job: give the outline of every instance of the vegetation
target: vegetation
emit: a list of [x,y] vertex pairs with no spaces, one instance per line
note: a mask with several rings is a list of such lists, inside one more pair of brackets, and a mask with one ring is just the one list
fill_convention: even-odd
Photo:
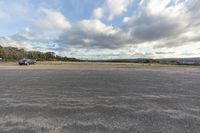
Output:
[[45,52],[33,51],[25,51],[24,49],[20,49],[13,47],[4,47],[0,46],[0,59],[3,61],[16,61],[22,58],[26,58],[35,59],[38,61],[79,61],[78,59],[65,57],[59,56],[57,55],[53,52],[47,52],[43,53]]

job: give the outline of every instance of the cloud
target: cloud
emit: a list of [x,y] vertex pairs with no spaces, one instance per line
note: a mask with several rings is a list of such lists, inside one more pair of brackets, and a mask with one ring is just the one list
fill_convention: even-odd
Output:
[[[97,58],[101,56],[94,53],[96,52],[87,52],[95,49],[96,51],[100,50],[102,54],[106,57],[113,57],[112,52],[122,49],[127,52],[126,54],[122,53],[114,54],[115,55],[126,57],[145,57],[156,58],[161,57],[163,58],[168,56],[171,57],[182,57],[183,53],[189,53],[186,55],[193,53],[194,56],[198,55],[198,52],[194,50],[200,48],[198,44],[200,40],[199,36],[200,34],[199,30],[200,26],[198,25],[199,19],[198,8],[195,8],[197,3],[192,2],[192,4],[189,4],[188,1],[178,1],[168,0],[164,2],[160,0],[152,0],[146,1],[145,0],[137,4],[139,5],[137,12],[130,16],[124,18],[122,26],[118,27],[113,27],[113,26],[104,24],[100,19],[105,16],[105,7],[101,8],[97,8],[95,12],[102,12],[94,14],[93,15],[95,19],[87,20],[83,20],[77,23],[72,25],[70,29],[65,31],[58,40],[61,48],[72,48],[79,49],[81,54],[87,55],[91,57],[93,56]],[[118,14],[116,10],[116,16],[126,11],[126,8],[120,10]],[[106,54],[102,52],[109,49],[111,52]],[[110,11],[108,16],[113,16]],[[185,51],[184,48],[190,51],[188,52]],[[86,53],[82,52],[85,51]]]
[[0,37],[0,46],[6,47],[10,47],[23,48],[27,50],[32,50],[33,49],[32,45],[23,43],[19,41],[17,41],[13,39],[12,38],[7,36],[8,37]]
[[11,1],[1,0],[0,3],[0,14],[1,22],[5,22],[11,24],[15,23],[16,25],[16,22],[20,22],[21,20],[26,21],[31,21],[31,17],[30,17],[29,13],[33,8],[33,7],[29,2],[24,0],[20,1],[13,0],[11,3]]
[[116,16],[120,15],[125,12],[126,12],[129,5],[131,4],[132,0],[106,0],[106,4],[110,14],[109,15],[109,19],[111,20]]
[[37,32],[33,32],[31,28],[30,30],[30,27],[26,27],[26,28],[21,31],[20,31],[15,34],[10,36],[11,38],[17,41],[22,41],[20,42],[27,41],[38,41],[36,42],[47,40],[49,39],[44,37],[46,36],[43,35],[43,33],[38,34]]
[[167,6],[170,4],[171,0],[163,0],[165,1],[161,0],[150,0],[148,4],[147,3],[147,7],[148,11],[149,11],[153,14],[159,14],[163,11],[166,10]]
[[192,9],[188,8],[189,3],[187,1],[177,2],[176,2],[172,0],[167,0],[164,2],[160,0],[151,0],[145,5],[143,5],[136,15],[134,15],[131,17],[125,17],[124,20],[124,29],[127,31],[131,32],[132,36],[136,41],[139,44],[145,42],[159,42],[161,46],[166,47],[170,46],[170,47],[174,46],[175,47],[177,46],[186,44],[191,41],[198,41],[198,37],[197,37],[199,34],[198,30],[200,27],[196,25],[199,20],[199,18],[195,17],[193,17],[193,15],[197,16],[196,12],[197,12],[195,8],[194,9],[195,4],[199,4],[193,1],[193,6],[189,6],[189,7],[193,7]]
[[138,43],[146,41],[152,41],[170,37],[180,34],[183,29],[184,31],[186,24],[183,20],[185,19],[176,20],[178,19],[171,17],[167,17],[161,14],[155,14],[157,15],[151,14],[150,14],[146,11],[143,12],[138,14],[140,15],[136,16],[135,16],[131,19],[125,21],[125,24],[124,29],[127,31],[131,32],[132,35]]
[[128,34],[123,32],[121,29],[112,27],[113,26],[106,25],[99,20],[95,19],[91,20],[83,20],[79,22],[76,24],[72,25],[71,29],[68,30],[60,36],[59,40],[61,45],[64,47],[68,46],[69,47],[73,47],[73,46],[85,48],[108,49],[115,49],[123,46],[132,42],[133,41],[129,36]]
[[38,18],[35,22],[36,27],[40,28],[41,30],[50,31],[56,31],[63,30],[67,29],[71,27],[71,24],[70,23],[62,13],[58,11],[44,8],[43,8],[39,10],[39,14],[40,14]]
[[43,8],[39,8],[36,12],[36,20],[32,21],[31,25],[30,27],[26,27],[22,30],[13,35],[12,36],[13,39],[20,41],[27,41],[44,42],[53,41],[53,40],[58,38],[58,37],[62,32],[71,28],[71,24],[65,16],[59,11],[51,9]]
[[115,19],[115,17],[120,15],[127,11],[127,9],[131,4],[133,0],[105,0],[105,1],[101,6],[101,7],[96,8],[93,12],[94,15],[93,15],[96,19],[100,19],[104,16],[105,18],[106,16],[108,20],[113,20],[114,17]]
[[103,9],[101,8],[96,8],[93,13],[93,18],[97,19],[101,19],[103,16]]
[[[199,46],[200,38],[200,1],[198,0],[118,0],[102,0],[100,5],[92,4],[88,1],[83,1],[89,5],[96,5],[93,7],[87,8],[87,14],[85,17],[81,11],[82,16],[77,19],[76,16],[71,16],[73,13],[68,13],[63,9],[67,7],[60,0],[57,4],[63,8],[61,8],[42,2],[42,4],[24,0],[16,1],[9,3],[5,1],[0,1],[0,19],[4,18],[1,23],[7,24],[10,23],[16,27],[21,26],[10,36],[0,40],[1,45],[24,46],[25,43],[41,49],[51,49],[56,50],[62,54],[64,53],[71,56],[75,55],[79,57],[82,55],[85,57],[126,57],[176,57],[186,55],[187,57],[192,55],[196,56],[199,54],[200,44]],[[72,1],[74,5],[81,4],[77,1]],[[87,15],[91,13],[91,17]],[[84,3],[80,6],[83,7]]]
[[56,50],[59,46],[56,44],[54,44],[54,40],[57,39],[60,34],[64,31],[68,29],[70,29],[71,25],[67,18],[59,11],[57,10],[50,9],[39,7],[41,8],[36,9],[34,13],[33,18],[31,19],[28,27],[25,27],[13,35],[1,37],[0,41],[0,45],[5,46],[11,46],[19,48],[24,48],[28,50],[34,49],[35,50],[45,51],[52,50]]

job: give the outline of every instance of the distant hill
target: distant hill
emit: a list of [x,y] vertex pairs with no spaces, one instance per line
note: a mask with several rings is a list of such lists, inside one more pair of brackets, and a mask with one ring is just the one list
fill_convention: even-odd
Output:
[[88,60],[86,61],[97,62],[122,62],[137,63],[153,63],[168,64],[197,64],[199,63],[200,65],[200,58],[164,58],[158,59],[142,58],[137,58],[135,59],[116,59],[100,60]]
[[200,63],[200,58],[194,57],[196,58],[173,58],[161,59],[158,60],[168,62],[172,61],[176,61],[182,63]]

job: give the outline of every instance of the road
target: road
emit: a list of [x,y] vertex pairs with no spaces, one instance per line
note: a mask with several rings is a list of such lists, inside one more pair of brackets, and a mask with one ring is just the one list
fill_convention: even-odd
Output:
[[147,66],[143,67],[137,66],[133,67],[128,65],[97,65],[93,66],[89,65],[82,66],[76,65],[64,65],[60,66],[30,66],[26,67],[10,66],[4,66],[0,67],[0,133],[200,133],[200,68],[196,67],[190,67],[168,66],[162,67],[156,66]]

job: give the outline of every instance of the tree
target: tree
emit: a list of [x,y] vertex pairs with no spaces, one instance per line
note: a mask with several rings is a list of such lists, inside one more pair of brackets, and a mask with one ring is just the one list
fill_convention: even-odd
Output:
[[66,57],[56,56],[57,55],[53,52],[48,52],[44,53],[39,51],[25,51],[24,49],[20,49],[13,47],[4,47],[0,46],[0,58],[1,58],[5,61],[16,61],[22,58],[26,58],[35,59],[39,61],[51,61],[55,60],[60,61],[78,61],[78,60],[74,58],[70,58]]

